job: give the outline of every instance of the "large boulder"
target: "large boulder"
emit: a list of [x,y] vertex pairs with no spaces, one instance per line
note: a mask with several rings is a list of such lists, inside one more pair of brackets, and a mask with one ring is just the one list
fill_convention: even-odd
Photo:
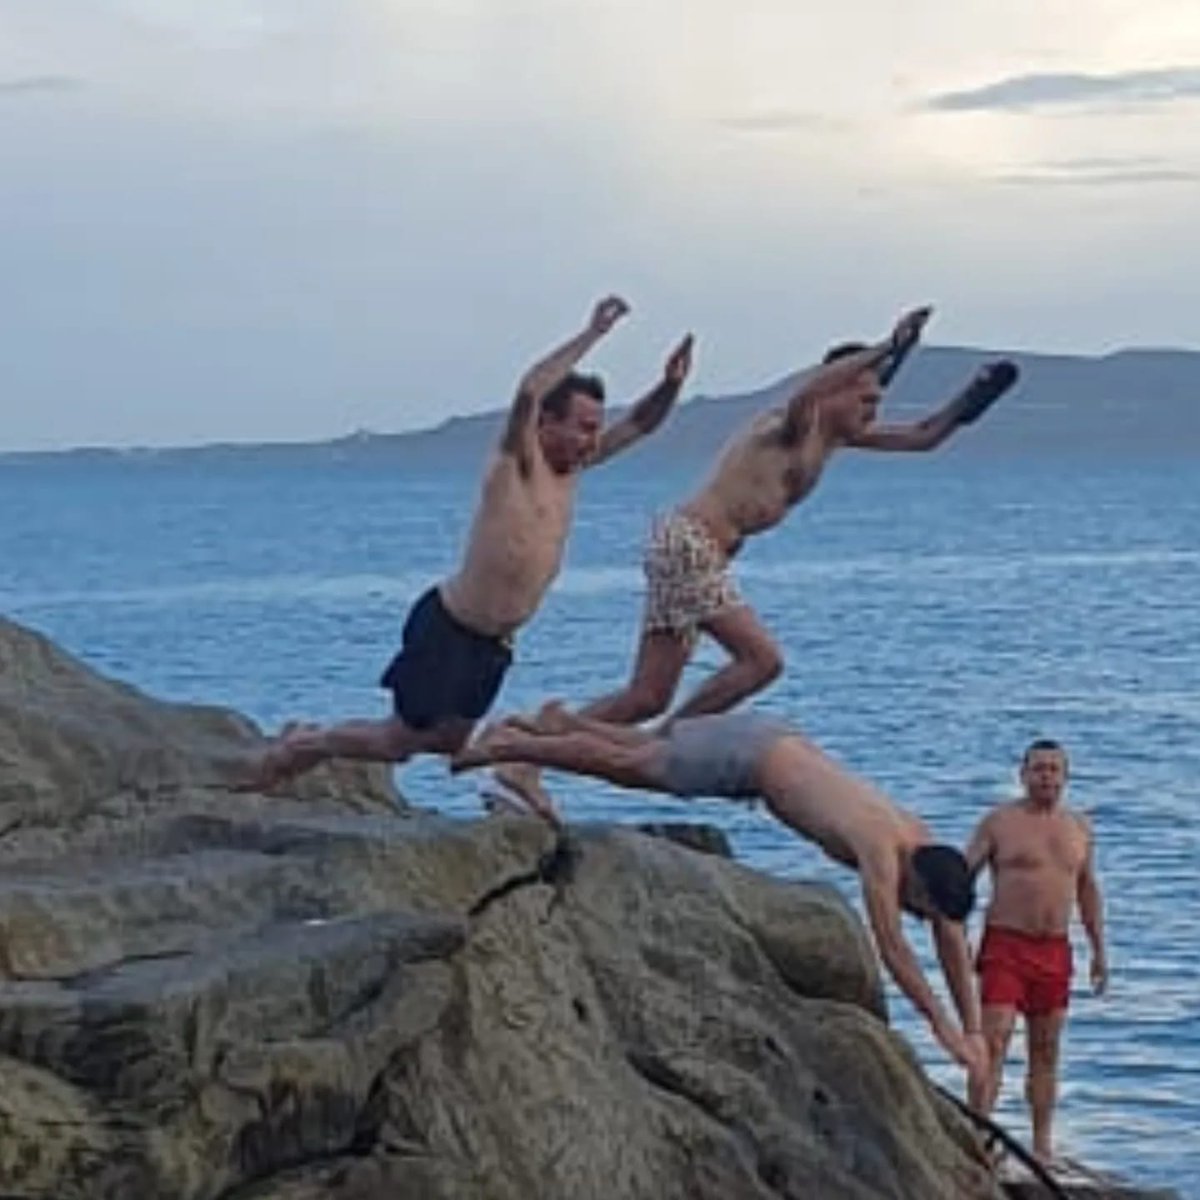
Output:
[[225,711],[165,704],[98,676],[33,633],[0,621],[0,1196],[48,1200],[565,1200],[727,1200],[802,1197],[974,1200],[999,1194],[973,1132],[928,1083],[907,1045],[888,1028],[875,959],[861,924],[828,888],[772,881],[722,858],[631,830],[580,828],[565,860],[540,822],[507,816],[457,823],[404,806],[381,770],[322,768],[278,798],[230,792],[230,771],[260,740],[251,723]]

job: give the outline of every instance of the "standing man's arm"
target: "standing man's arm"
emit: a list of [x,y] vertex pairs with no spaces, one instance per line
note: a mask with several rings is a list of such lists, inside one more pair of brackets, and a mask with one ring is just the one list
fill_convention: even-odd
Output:
[[784,433],[785,440],[795,443],[811,428],[820,399],[847,386],[866,370],[883,370],[890,359],[903,356],[919,338],[921,329],[928,319],[932,309],[923,307],[904,314],[886,340],[819,366],[805,376],[798,384],[786,402]]
[[501,452],[515,456],[523,473],[527,473],[532,464],[541,403],[546,394],[565,378],[576,364],[630,309],[624,300],[614,296],[601,300],[595,307],[585,329],[532,366],[521,379],[507,419],[500,446]]
[[588,465],[593,466],[612,458],[658,428],[666,418],[675,404],[692,365],[693,336],[689,333],[672,351],[665,365],[661,380],[650,391],[631,407],[627,414],[604,431],[596,453]]
[[991,861],[994,851],[993,822],[993,812],[984,817],[976,828],[964,853],[973,878],[977,876],[984,866]]
[[1014,364],[1002,360],[982,367],[963,390],[942,408],[913,424],[869,428],[847,443],[858,448],[891,451],[929,451],[942,444],[957,429],[976,420],[1017,381],[1018,373]]
[[1090,824],[1086,819],[1081,819],[1087,841],[1086,858],[1079,875],[1077,887],[1077,900],[1081,918],[1089,941],[1091,952],[1090,979],[1096,995],[1102,995],[1107,987],[1108,973],[1105,942],[1103,902],[1096,873],[1094,853],[1094,841]]

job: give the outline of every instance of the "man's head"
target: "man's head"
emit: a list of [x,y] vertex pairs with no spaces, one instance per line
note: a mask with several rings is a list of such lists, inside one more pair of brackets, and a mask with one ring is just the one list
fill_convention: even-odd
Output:
[[[829,394],[821,402],[822,409],[835,433],[845,437],[852,437],[865,431],[875,420],[882,395],[882,389],[877,372],[873,369],[865,369],[837,391]],[[823,364],[828,364],[861,352],[868,347],[861,343],[849,342],[832,347],[824,356]]]
[[604,420],[604,389],[602,381],[596,376],[571,373],[542,399],[539,426],[539,440],[547,462],[556,473],[567,474],[582,468],[596,451]]
[[1038,739],[1031,743],[1024,753],[1021,766],[1021,780],[1028,800],[1035,808],[1052,809],[1061,799],[1065,788],[1068,774],[1068,763],[1067,754],[1061,744],[1051,739]]
[[964,921],[973,909],[975,901],[974,879],[964,855],[950,845],[924,844],[911,853],[903,882],[902,905],[915,915],[927,918],[941,916],[956,922]]

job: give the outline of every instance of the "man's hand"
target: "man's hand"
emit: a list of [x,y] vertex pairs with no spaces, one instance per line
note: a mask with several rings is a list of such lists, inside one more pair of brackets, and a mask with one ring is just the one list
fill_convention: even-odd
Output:
[[890,348],[893,353],[901,351],[919,339],[923,328],[932,314],[932,306],[923,306],[905,313],[897,322],[891,334]]
[[965,1034],[966,1051],[969,1061],[965,1064],[970,1082],[977,1087],[982,1087],[988,1079],[991,1068],[991,1054],[986,1040],[982,1033]]
[[932,1021],[932,1031],[937,1041],[956,1062],[967,1069],[969,1077],[974,1081],[981,1081],[985,1079],[990,1068],[990,1056],[986,1042],[982,1035],[977,1033],[965,1035],[953,1024],[943,1018]]
[[629,312],[629,306],[622,298],[615,296],[609,296],[597,303],[591,315],[588,328],[594,333],[600,335],[606,334],[611,330],[618,320]]
[[1103,955],[1093,955],[1090,967],[1090,978],[1093,991],[1096,996],[1103,996],[1108,986],[1108,972],[1106,960]]
[[692,365],[693,335],[689,333],[671,353],[664,368],[663,381],[680,388],[689,373]]

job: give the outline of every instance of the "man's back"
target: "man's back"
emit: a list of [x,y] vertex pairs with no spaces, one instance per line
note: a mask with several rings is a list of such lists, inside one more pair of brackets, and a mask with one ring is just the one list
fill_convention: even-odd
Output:
[[888,858],[897,863],[903,850],[928,839],[928,832],[918,819],[898,808],[878,789],[865,780],[850,773],[802,735],[795,733],[779,739],[765,756],[760,775],[763,793],[772,812],[797,832],[819,844],[832,858],[846,865],[861,868]]

